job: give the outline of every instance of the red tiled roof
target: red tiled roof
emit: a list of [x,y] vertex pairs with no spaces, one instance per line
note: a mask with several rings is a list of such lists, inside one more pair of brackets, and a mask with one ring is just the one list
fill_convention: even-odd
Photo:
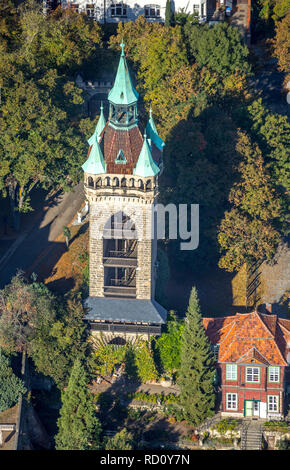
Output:
[[234,316],[214,318],[204,318],[203,322],[206,332],[212,344],[219,344],[219,362],[245,362],[253,360],[264,363],[274,364],[287,365],[287,356],[290,344],[290,320],[284,320],[279,318],[275,315],[267,315],[256,311],[246,314],[240,314],[238,313]]

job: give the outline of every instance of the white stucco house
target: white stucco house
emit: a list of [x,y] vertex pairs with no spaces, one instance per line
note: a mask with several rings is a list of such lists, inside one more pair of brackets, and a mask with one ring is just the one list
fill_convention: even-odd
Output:
[[[59,0],[63,8],[70,7],[74,9],[78,12],[83,12],[101,23],[116,23],[120,21],[124,22],[129,21],[134,21],[139,16],[144,14],[148,21],[153,21],[164,22],[165,18],[166,0],[155,0],[156,3],[149,3],[151,0],[126,0],[122,1],[118,0]],[[187,13],[196,13],[199,18],[199,22],[207,21],[207,6],[208,0],[172,0],[171,3],[172,10],[176,12],[182,10]]]

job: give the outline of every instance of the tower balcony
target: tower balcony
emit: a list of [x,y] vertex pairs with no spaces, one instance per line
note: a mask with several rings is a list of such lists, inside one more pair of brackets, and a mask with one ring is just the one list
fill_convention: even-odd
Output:
[[136,287],[125,286],[121,285],[112,285],[110,286],[104,286],[104,297],[110,297],[121,298],[119,297],[128,298],[136,298]]
[[97,190],[99,194],[106,194],[110,193],[123,194],[127,192],[132,193],[138,194],[139,192],[143,193],[155,193],[158,186],[157,181],[157,177],[146,177],[134,176],[131,174],[118,174],[95,175],[85,174],[85,183],[84,185],[87,192]]
[[104,266],[109,267],[118,267],[122,268],[129,267],[137,267],[137,257],[135,256],[127,256],[127,253],[124,253],[116,251],[117,252],[109,252],[109,256],[103,258],[103,262]]

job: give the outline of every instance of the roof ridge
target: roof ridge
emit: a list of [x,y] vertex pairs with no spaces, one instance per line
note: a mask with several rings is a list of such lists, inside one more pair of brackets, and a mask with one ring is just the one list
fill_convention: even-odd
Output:
[[256,311],[252,312],[258,317],[263,326],[269,333],[274,340],[275,336],[272,332],[271,332],[269,328],[265,323],[261,317],[262,314],[260,312]]

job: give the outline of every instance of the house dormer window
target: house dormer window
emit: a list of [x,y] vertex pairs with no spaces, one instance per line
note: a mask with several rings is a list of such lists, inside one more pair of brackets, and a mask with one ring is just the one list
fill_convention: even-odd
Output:
[[145,5],[144,10],[146,19],[147,18],[159,18],[160,16],[160,5]]
[[260,381],[260,368],[258,367],[246,367],[246,382],[255,383],[259,383]]
[[127,17],[127,5],[122,3],[118,3],[114,4],[111,4],[111,17]]
[[115,159],[115,163],[118,164],[126,164],[127,162],[127,161],[124,154],[122,149],[121,149],[118,154],[117,158]]
[[270,366],[268,370],[268,378],[269,382],[276,382],[276,383],[280,382],[280,368],[278,367]]

